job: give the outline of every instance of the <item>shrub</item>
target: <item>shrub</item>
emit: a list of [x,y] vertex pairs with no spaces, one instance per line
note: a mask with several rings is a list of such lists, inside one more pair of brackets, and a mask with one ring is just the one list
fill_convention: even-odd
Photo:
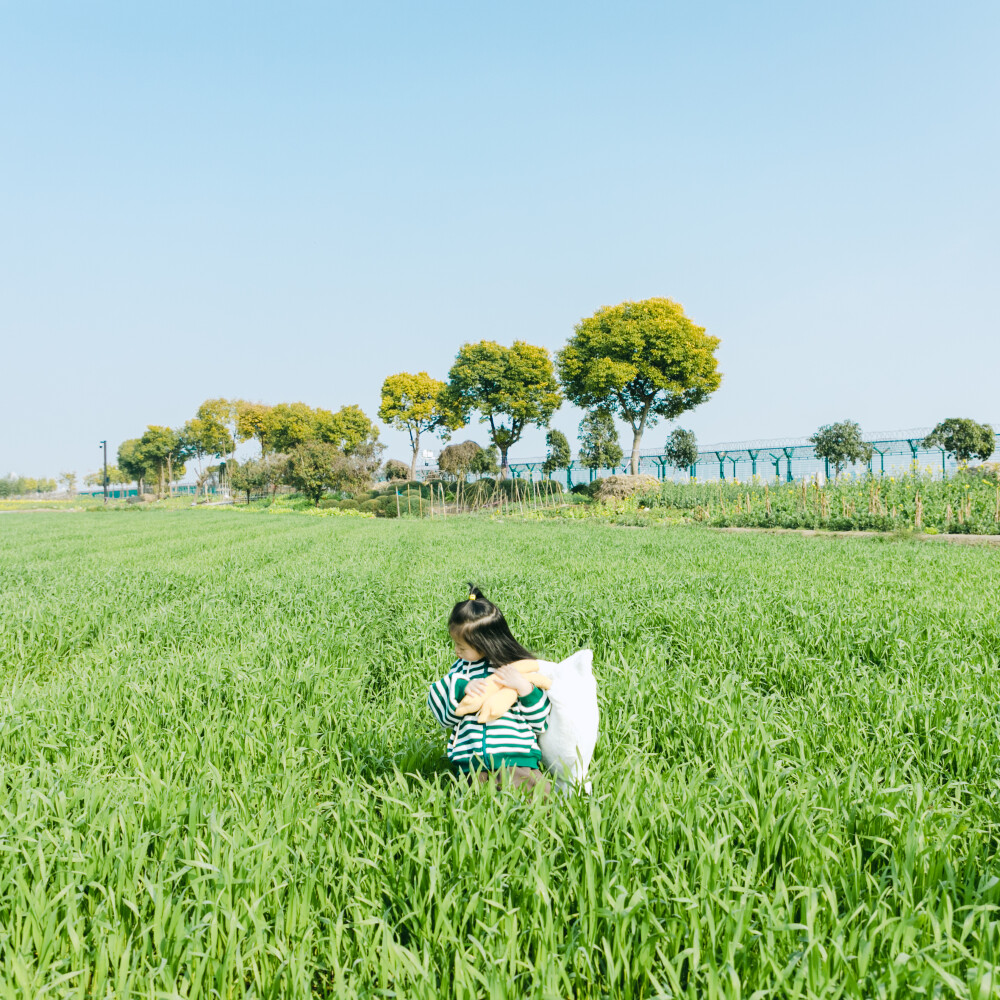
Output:
[[383,472],[387,480],[391,482],[408,480],[410,473],[409,467],[401,461],[390,459],[385,464],[383,468]]

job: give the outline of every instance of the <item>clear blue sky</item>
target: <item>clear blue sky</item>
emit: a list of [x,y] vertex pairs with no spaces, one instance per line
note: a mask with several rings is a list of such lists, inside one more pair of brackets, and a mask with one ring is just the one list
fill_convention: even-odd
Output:
[[[954,414],[999,422],[1000,78],[1000,4],[893,2],[800,3],[129,3],[20,1],[0,3],[0,323],[4,404],[0,472],[40,475],[97,469],[100,438],[114,446],[153,423],[180,426],[208,396],[361,406],[373,417],[387,373],[424,370],[444,378],[460,343],[485,338],[561,347],[581,317],[624,299],[670,296],[721,342],[723,385],[711,401],[681,420],[704,442],[808,434],[820,424],[850,416],[871,431],[923,426]],[[581,413],[565,405],[552,422],[573,438]],[[531,431],[512,455],[541,454],[545,432]],[[387,457],[406,457],[405,436],[386,430]],[[643,443],[656,447],[667,431],[661,425]]]

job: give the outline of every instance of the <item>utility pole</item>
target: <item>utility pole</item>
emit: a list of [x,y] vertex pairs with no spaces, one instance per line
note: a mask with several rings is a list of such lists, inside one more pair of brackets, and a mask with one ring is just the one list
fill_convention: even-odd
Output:
[[103,488],[104,504],[106,505],[108,501],[108,486],[107,463],[107,440],[103,440],[98,444],[103,447],[103,458],[104,462],[103,481]]

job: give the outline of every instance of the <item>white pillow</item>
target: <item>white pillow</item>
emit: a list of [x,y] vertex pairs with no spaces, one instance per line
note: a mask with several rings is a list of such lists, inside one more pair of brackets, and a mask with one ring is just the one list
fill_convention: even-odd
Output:
[[586,776],[593,754],[598,734],[599,718],[596,683],[592,668],[593,652],[585,649],[558,663],[540,661],[540,671],[552,679],[552,686],[547,692],[551,705],[548,728],[538,738],[543,763],[555,776],[557,786],[564,791],[574,787],[580,787],[587,792],[591,791]]

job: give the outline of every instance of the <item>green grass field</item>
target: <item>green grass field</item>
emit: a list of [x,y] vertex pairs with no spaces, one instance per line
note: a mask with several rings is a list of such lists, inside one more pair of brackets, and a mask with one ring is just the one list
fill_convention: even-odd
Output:
[[[699,527],[635,530],[598,523],[466,520],[389,522],[192,511],[5,515],[0,522],[0,813],[0,996],[5,997],[795,997],[994,997],[1000,989],[1000,862],[998,553],[885,538],[724,535]],[[550,658],[593,647],[603,715],[590,799],[544,803],[486,789],[460,794],[440,762],[445,740],[425,708],[426,686],[452,662],[444,620],[470,578],[503,607],[521,641]]]

